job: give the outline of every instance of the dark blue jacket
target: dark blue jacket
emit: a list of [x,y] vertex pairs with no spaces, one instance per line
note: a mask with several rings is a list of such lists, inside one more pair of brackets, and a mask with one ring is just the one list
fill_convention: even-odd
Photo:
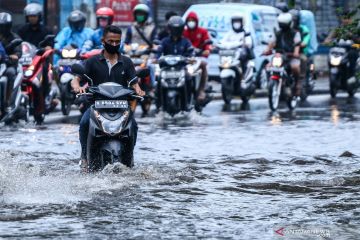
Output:
[[177,41],[175,42],[171,37],[167,37],[162,40],[159,50],[158,58],[162,55],[181,55],[187,57],[192,56],[193,52],[193,50],[191,42],[186,38],[182,37]]

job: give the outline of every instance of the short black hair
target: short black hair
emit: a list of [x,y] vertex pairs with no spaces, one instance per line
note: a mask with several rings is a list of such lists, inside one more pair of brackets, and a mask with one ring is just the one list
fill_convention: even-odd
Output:
[[167,21],[173,16],[177,16],[178,14],[177,13],[173,11],[170,11],[166,13],[165,16],[165,20]]
[[120,28],[114,25],[110,25],[106,26],[103,33],[103,37],[105,37],[109,32],[122,35],[122,32]]

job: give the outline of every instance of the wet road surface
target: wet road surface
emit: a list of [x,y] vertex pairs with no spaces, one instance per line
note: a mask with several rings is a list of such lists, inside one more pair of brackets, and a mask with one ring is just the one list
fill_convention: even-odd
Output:
[[115,174],[109,169],[94,175],[81,175],[78,168],[79,152],[77,115],[65,119],[58,113],[49,115],[43,128],[36,128],[30,124],[0,128],[0,238],[22,239],[26,237],[30,239],[197,239],[360,239],[360,205],[360,127],[360,99],[349,100],[345,95],[339,95],[338,100],[330,100],[329,95],[309,96],[309,103],[302,104],[295,112],[289,112],[284,105],[278,113],[270,114],[266,99],[252,99],[249,106],[241,106],[239,101],[235,101],[229,108],[225,108],[220,100],[209,104],[201,116],[195,113],[173,119],[161,114],[152,117],[138,118],[139,134],[135,154],[135,169],[119,168],[120,173]]

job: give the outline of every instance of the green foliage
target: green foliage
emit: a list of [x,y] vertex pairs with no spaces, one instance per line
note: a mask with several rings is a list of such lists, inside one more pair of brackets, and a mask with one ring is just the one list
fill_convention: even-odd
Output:
[[351,19],[351,21],[347,24],[343,24],[337,28],[335,30],[335,35],[337,39],[352,39],[354,42],[359,43],[360,39],[359,15],[360,11],[360,3],[356,8],[348,11],[345,11],[341,8],[336,9],[336,12],[340,18],[340,19],[344,20]]

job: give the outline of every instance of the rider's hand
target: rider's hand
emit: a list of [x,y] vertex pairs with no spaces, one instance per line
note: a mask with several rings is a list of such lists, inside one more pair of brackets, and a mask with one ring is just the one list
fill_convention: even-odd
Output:
[[204,50],[202,54],[204,57],[208,57],[210,55],[210,51],[208,50]]
[[85,93],[86,91],[86,87],[76,86],[74,87],[73,88],[74,92],[78,93],[82,94],[80,93]]
[[137,95],[141,96],[145,96],[145,92],[140,88],[139,84],[135,83],[137,84],[135,84],[132,86],[135,91]]
[[301,55],[297,52],[294,52],[293,55],[294,58],[299,58],[300,56]]
[[17,55],[11,54],[13,55],[9,55],[9,58],[12,60],[17,61],[19,59]]

